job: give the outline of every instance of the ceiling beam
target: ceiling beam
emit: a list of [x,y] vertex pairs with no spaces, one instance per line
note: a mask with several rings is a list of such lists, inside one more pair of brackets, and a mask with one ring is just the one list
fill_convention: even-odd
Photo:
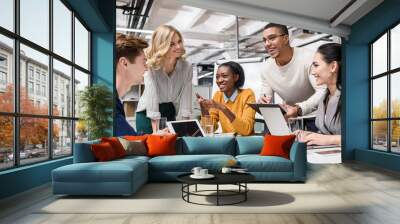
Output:
[[236,16],[232,15],[228,15],[226,19],[225,20],[218,24],[216,24],[220,26],[217,29],[218,32],[223,32],[229,29],[236,24]]
[[202,32],[188,31],[182,30],[181,32],[184,39],[184,40],[189,39],[199,39],[217,41],[222,41],[222,42],[230,38],[232,38],[232,35],[221,34],[217,33],[210,33]]
[[344,25],[340,25],[333,27],[331,27],[329,22],[319,19],[298,15],[291,13],[262,7],[258,7],[244,3],[240,3],[232,2],[221,0],[176,0],[183,4],[201,8],[230,14],[252,19],[278,23],[297,27],[330,34],[339,36],[343,37],[347,37],[350,33],[350,27]]
[[352,1],[351,1],[338,12],[330,21],[330,23],[331,27],[335,27],[337,26],[344,21],[362,6],[369,0],[354,0]]
[[[242,27],[241,28],[240,36],[248,36],[257,34],[261,32],[265,26],[265,25],[269,24],[267,22],[257,21],[250,21],[247,23],[250,23]],[[260,37],[261,39],[261,34]]]
[[[207,11],[208,10],[197,8],[192,8],[192,16],[189,18],[186,17],[182,22],[184,22],[184,29],[191,29],[203,16]],[[186,22],[183,21],[187,20],[186,21]]]

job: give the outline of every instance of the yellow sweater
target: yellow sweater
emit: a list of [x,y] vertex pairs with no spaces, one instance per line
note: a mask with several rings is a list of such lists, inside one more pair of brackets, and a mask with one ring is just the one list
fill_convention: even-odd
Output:
[[255,115],[255,111],[247,103],[255,103],[255,96],[254,92],[250,89],[238,89],[238,93],[233,103],[230,99],[225,103],[223,92],[219,91],[216,92],[213,97],[213,100],[219,103],[223,104],[228,108],[234,113],[236,117],[234,121],[232,122],[228,119],[222,111],[215,109],[210,109],[209,113],[213,119],[214,127],[217,127],[218,120],[221,124],[223,133],[233,132],[244,136],[253,134],[254,130]]

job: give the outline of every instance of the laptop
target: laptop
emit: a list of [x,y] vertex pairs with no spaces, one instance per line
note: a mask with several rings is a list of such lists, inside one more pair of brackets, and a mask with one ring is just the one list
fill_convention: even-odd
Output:
[[198,120],[181,120],[179,121],[171,121],[167,122],[167,126],[172,134],[175,134],[179,137],[189,136],[194,137],[204,137],[205,133],[200,124]]
[[[285,119],[281,109],[280,105],[274,104],[269,104],[269,106],[267,106],[259,107],[260,112],[270,132],[270,134],[275,135],[281,136],[282,135],[287,135],[294,134],[289,127]],[[307,148],[311,149],[332,148],[340,147],[340,145],[309,145],[311,146],[307,146]]]
[[277,104],[266,104],[258,108],[264,120],[271,135],[275,135],[279,136],[292,134],[292,132],[289,127],[284,117],[281,106]]

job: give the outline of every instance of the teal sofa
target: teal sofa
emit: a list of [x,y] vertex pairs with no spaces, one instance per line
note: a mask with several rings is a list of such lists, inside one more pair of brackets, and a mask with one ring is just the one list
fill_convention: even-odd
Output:
[[198,166],[209,169],[210,172],[219,172],[228,160],[236,160],[241,167],[246,169],[256,177],[256,181],[263,182],[304,182],[306,178],[306,146],[302,143],[295,142],[292,146],[289,159],[273,156],[259,156],[263,143],[263,136],[238,137],[187,137],[179,138],[176,145],[177,155],[152,157],[140,156],[128,156],[121,159],[105,162],[96,162],[89,145],[99,142],[95,141],[75,144],[74,163],[52,170],[52,185],[54,194],[81,195],[132,195],[142,186],[148,182],[176,181],[176,177],[181,174],[190,172],[192,168]]

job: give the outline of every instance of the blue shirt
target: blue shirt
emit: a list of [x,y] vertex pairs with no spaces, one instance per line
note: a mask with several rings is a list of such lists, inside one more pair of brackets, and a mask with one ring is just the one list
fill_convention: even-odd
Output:
[[223,94],[224,98],[224,102],[227,103],[229,101],[234,102],[236,98],[238,95],[238,89],[235,89],[235,90],[231,96],[229,97],[226,96],[225,93]]
[[134,135],[138,135],[137,134],[133,127],[127,122],[125,114],[122,103],[118,97],[117,96],[116,109],[116,113],[115,117],[116,121],[116,130],[115,132],[116,136]]

